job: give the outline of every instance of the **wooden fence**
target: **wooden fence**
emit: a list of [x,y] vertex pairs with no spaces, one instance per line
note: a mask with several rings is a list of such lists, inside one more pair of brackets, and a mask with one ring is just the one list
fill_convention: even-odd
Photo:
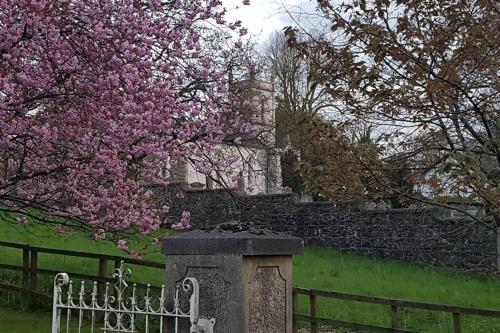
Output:
[[[293,302],[294,306],[293,321],[294,333],[298,332],[298,322],[305,322],[311,324],[311,333],[318,333],[320,324],[335,328],[345,328],[373,332],[412,333],[420,333],[415,331],[399,328],[398,312],[399,308],[408,308],[430,310],[450,313],[455,333],[461,333],[461,315],[471,315],[500,318],[500,310],[494,310],[435,304],[377,297],[358,295],[329,291],[314,290],[295,287],[293,291]],[[0,289],[6,289],[20,292],[47,300],[52,298],[39,292],[37,282],[38,275],[49,275],[53,278],[59,271],[38,267],[38,253],[44,253],[65,256],[87,258],[98,260],[98,268],[95,275],[85,274],[74,272],[67,272],[71,277],[96,281],[102,285],[107,282],[114,282],[112,278],[106,276],[109,261],[113,263],[114,267],[118,267],[121,261],[129,264],[165,270],[165,264],[158,262],[124,257],[39,247],[35,247],[27,245],[0,241],[0,247],[14,248],[22,251],[22,265],[13,265],[0,263],[0,269],[17,271],[22,272],[22,282],[20,286],[15,286],[8,284],[0,283]],[[386,305],[391,319],[391,327],[385,327],[349,322],[326,318],[322,318],[317,315],[318,311],[317,298],[322,297],[373,304]],[[309,314],[298,313],[298,295],[308,296],[309,302]],[[139,286],[146,286],[142,283],[131,281]],[[157,290],[157,287],[150,287]]]
[[[293,302],[294,306],[293,321],[293,333],[298,332],[298,322],[304,322],[309,323],[311,328],[311,333],[319,333],[319,324],[334,328],[344,328],[371,332],[406,333],[420,333],[420,332],[400,328],[398,317],[398,309],[403,308],[419,309],[450,313],[450,318],[453,322],[454,333],[461,333],[461,315],[471,315],[495,318],[500,318],[500,310],[494,310],[428,303],[410,301],[377,297],[359,295],[329,291],[314,290],[294,287],[293,292]],[[318,311],[317,298],[319,297],[329,298],[366,303],[384,305],[388,306],[388,314],[391,320],[391,327],[385,327],[365,324],[355,323],[326,318],[322,318],[317,315]],[[298,299],[299,295],[304,295],[308,296],[309,302],[309,314],[303,314],[298,312]]]
[[[34,247],[27,244],[22,244],[0,241],[0,247],[4,247],[17,249],[22,252],[22,265],[13,265],[0,263],[0,269],[16,271],[22,272],[22,278],[21,285],[17,286],[6,283],[0,283],[0,289],[4,289],[21,292],[33,296],[44,299],[51,299],[52,297],[42,293],[39,290],[37,281],[39,275],[48,275],[53,277],[60,272],[58,271],[39,267],[38,262],[38,255],[42,253],[65,256],[87,258],[98,260],[98,268],[95,275],[78,273],[79,272],[66,272],[73,278],[90,280],[100,282],[100,287],[107,282],[114,282],[114,279],[106,276],[108,268],[108,263],[112,262],[115,268],[119,266],[121,261],[129,264],[160,269],[164,270],[166,266],[162,263],[153,261],[116,256],[66,250],[40,247]],[[146,286],[143,283],[131,281],[139,286]],[[160,288],[158,287],[151,287],[154,289]]]

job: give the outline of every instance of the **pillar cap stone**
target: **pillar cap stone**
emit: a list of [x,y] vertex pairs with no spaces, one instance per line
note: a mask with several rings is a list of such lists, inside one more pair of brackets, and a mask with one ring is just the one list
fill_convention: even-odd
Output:
[[242,224],[231,222],[193,231],[183,232],[164,240],[162,246],[162,252],[167,255],[214,255],[218,254],[252,256],[269,256],[292,255],[301,253],[303,249],[303,240],[299,238],[282,233],[256,227],[246,224]]

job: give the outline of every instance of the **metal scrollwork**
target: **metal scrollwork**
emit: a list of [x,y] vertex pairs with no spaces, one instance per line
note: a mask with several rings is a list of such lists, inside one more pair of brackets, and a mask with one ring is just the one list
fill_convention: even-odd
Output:
[[[125,268],[122,260],[119,267],[113,270],[114,283],[106,282],[103,295],[99,296],[99,282],[92,283],[91,291],[87,293],[85,281],[81,281],[80,287],[74,290],[73,283],[65,272],[57,274],[54,280],[53,313],[52,333],[61,333],[65,327],[67,333],[76,326],[78,332],[89,325],[91,333],[99,331],[106,333],[116,332],[123,333],[153,332],[153,328],[162,333],[167,320],[171,320],[174,326],[174,333],[180,333],[181,321],[188,321],[190,333],[214,333],[215,319],[207,319],[199,318],[199,284],[197,280],[189,277],[184,279],[176,288],[172,302],[167,303],[165,286],[162,286],[160,296],[152,296],[150,284],[146,285],[146,291],[142,297],[138,295],[137,284],[133,284],[130,289],[127,281],[132,277],[132,272],[129,268]],[[180,291],[189,296],[189,309],[182,310],[180,298]],[[72,321],[72,313],[77,313],[77,320]],[[65,317],[65,323],[62,324],[63,313]],[[174,304],[169,309],[167,304]],[[66,289],[65,296],[62,289]]]

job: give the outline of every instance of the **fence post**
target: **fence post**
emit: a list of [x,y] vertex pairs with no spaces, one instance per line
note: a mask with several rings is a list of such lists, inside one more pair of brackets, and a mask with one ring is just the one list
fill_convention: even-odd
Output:
[[37,262],[38,252],[34,250],[31,250],[30,269],[30,288],[32,292],[36,292],[37,288]]
[[453,313],[454,332],[455,333],[461,333],[461,324],[460,313]]
[[397,305],[393,305],[395,304],[391,305],[391,328],[399,328],[398,317],[398,309]]
[[99,293],[98,291],[99,296],[102,296],[104,292],[105,281],[104,280],[106,276],[107,268],[107,259],[103,258],[99,258],[98,275],[98,285]]
[[30,258],[29,245],[25,245],[27,246],[23,248],[23,265],[22,263],[23,269],[22,288],[24,295],[25,300],[28,300],[28,296],[30,295],[28,291],[29,287],[29,273],[30,267],[29,260]]
[[292,313],[292,332],[294,333],[298,333],[298,322],[296,318],[295,314],[298,313],[298,295],[297,293],[293,291],[292,298],[293,298]]
[[[316,319],[317,315],[317,310],[316,297],[314,294],[310,294],[309,297],[310,312],[310,316],[314,319]],[[311,322],[311,333],[317,333],[318,331],[318,324],[315,322]]]

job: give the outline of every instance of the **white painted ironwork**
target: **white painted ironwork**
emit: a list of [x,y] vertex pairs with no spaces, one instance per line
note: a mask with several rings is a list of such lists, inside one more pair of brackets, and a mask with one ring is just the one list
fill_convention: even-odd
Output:
[[[151,333],[155,332],[164,333],[181,333],[181,322],[185,321],[190,333],[214,333],[215,319],[207,319],[199,318],[199,284],[195,278],[185,278],[177,287],[174,294],[171,310],[167,309],[167,303],[165,286],[161,286],[161,293],[159,297],[152,296],[150,292],[150,285],[148,284],[144,295],[140,298],[137,294],[138,288],[134,283],[131,291],[126,281],[131,277],[131,269],[123,267],[123,260],[119,267],[113,271],[113,276],[116,280],[115,284],[106,283],[104,295],[98,295],[98,283],[94,281],[90,292],[86,290],[85,282],[82,281],[78,292],[74,289],[73,282],[65,272],[57,274],[54,281],[52,333],[88,332],[121,333]],[[189,309],[181,310],[181,292],[189,296]],[[77,314],[77,319],[72,321],[72,314]]]

